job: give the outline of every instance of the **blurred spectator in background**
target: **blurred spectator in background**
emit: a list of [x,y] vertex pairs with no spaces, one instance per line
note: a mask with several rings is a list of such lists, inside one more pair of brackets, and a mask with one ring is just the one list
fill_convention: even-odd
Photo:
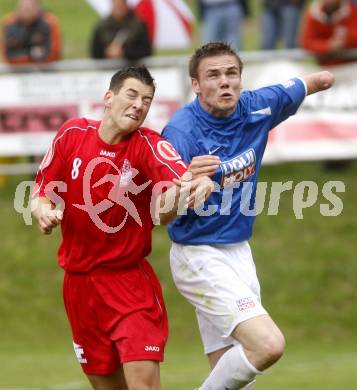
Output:
[[[2,36],[1,48],[4,61],[10,64],[35,64],[56,61],[60,58],[61,46],[61,38],[59,26],[56,17],[42,8],[39,0],[19,0],[17,4],[16,10],[5,17],[2,22],[2,31],[0,35]],[[17,157],[0,157],[0,164],[10,164],[17,161]],[[8,176],[0,175],[0,187],[6,185]],[[35,161],[34,157],[30,156],[30,161]]]
[[112,0],[112,11],[110,15],[99,22],[96,27],[91,42],[91,57],[98,59],[111,58],[131,60],[136,60],[152,55],[152,48],[147,27],[145,23],[137,17],[132,9],[127,4],[126,0]]
[[249,18],[252,14],[250,6],[249,0],[240,0],[239,2],[241,3],[244,15],[247,18]]
[[239,50],[241,46],[241,27],[243,20],[245,8],[243,4],[244,0],[198,0],[199,14],[202,20],[202,39],[203,43],[208,43],[214,41],[221,41],[229,43],[234,49]]
[[263,7],[261,23],[262,45],[262,50],[275,50],[280,39],[281,39],[285,48],[290,49],[297,47],[297,40],[301,17],[305,1],[306,0],[263,0]]
[[60,58],[61,44],[60,31],[56,17],[50,13],[43,10],[38,0],[19,0],[15,11],[4,18],[2,29],[3,42],[2,47],[4,60],[9,63],[14,64],[24,64],[56,61]]
[[[313,52],[319,65],[324,66],[337,65],[353,61],[357,61],[357,57],[341,58],[341,52],[345,49],[357,48],[357,7],[356,0],[315,0],[306,11],[304,17],[304,21],[301,33],[301,46],[305,49]],[[342,170],[350,166],[351,160],[331,160],[322,162],[324,170]]]
[[249,1],[250,0],[238,0],[240,3],[242,7],[244,15],[247,18],[251,16],[251,5]]
[[357,48],[357,5],[356,1],[342,0],[318,0],[313,2],[306,12],[301,37],[301,44],[303,48],[316,54],[316,58],[319,64],[323,66],[334,65],[357,60],[357,55],[355,58],[345,59],[341,58],[340,52],[345,49]]

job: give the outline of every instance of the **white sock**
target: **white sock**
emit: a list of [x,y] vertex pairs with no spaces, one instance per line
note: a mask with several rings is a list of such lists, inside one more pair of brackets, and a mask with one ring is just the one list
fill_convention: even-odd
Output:
[[233,390],[242,389],[247,385],[254,380],[255,376],[262,373],[253,366],[248,360],[241,345],[236,345],[223,354],[216,365],[199,390]]

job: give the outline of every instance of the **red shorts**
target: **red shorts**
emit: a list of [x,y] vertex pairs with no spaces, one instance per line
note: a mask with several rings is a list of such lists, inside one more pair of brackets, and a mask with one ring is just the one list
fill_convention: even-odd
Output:
[[159,282],[148,262],[145,260],[136,267],[124,270],[98,270],[85,274],[65,274],[63,291],[66,310],[72,330],[74,350],[85,374],[109,374],[115,372],[120,364],[131,361],[146,360],[162,361],[164,356],[164,349],[168,335],[168,326],[167,315]]

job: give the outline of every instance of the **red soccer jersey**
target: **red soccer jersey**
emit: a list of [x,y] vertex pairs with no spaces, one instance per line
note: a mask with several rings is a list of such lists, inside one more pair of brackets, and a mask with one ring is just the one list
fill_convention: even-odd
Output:
[[323,11],[319,2],[314,2],[308,9],[305,14],[305,18],[301,36],[301,44],[304,49],[309,50],[317,54],[330,54],[328,58],[320,57],[318,59],[319,64],[324,66],[335,65],[349,62],[356,59],[347,60],[334,57],[330,49],[331,41],[336,34],[341,33],[345,36],[345,45],[342,49],[350,49],[357,48],[357,6],[351,2],[345,2],[329,19]]
[[[160,192],[162,181],[171,181],[163,185],[165,189],[169,187],[173,178],[179,178],[187,169],[185,164],[172,146],[153,130],[142,128],[135,131],[128,139],[116,144],[107,144],[97,135],[100,122],[77,117],[65,123],[58,132],[44,158],[37,174],[34,196],[46,196],[56,203],[62,198],[65,207],[62,223],[62,241],[58,254],[60,266],[67,271],[85,273],[96,267],[126,268],[136,264],[151,252],[151,233],[153,225],[150,209],[153,191]],[[53,192],[54,181],[62,183]]]

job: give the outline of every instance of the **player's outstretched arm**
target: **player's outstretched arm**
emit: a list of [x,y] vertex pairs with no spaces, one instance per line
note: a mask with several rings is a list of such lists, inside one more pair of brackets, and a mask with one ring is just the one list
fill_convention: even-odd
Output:
[[50,200],[45,197],[37,197],[32,200],[31,205],[32,215],[37,219],[38,223],[40,229],[43,234],[51,234],[53,228],[57,227],[61,223],[63,216],[63,212],[60,210],[56,210],[54,204]]
[[331,72],[327,71],[319,71],[321,72],[312,73],[303,77],[307,87],[307,95],[314,94],[314,93],[328,89],[333,85],[335,81],[335,77],[334,76]]

